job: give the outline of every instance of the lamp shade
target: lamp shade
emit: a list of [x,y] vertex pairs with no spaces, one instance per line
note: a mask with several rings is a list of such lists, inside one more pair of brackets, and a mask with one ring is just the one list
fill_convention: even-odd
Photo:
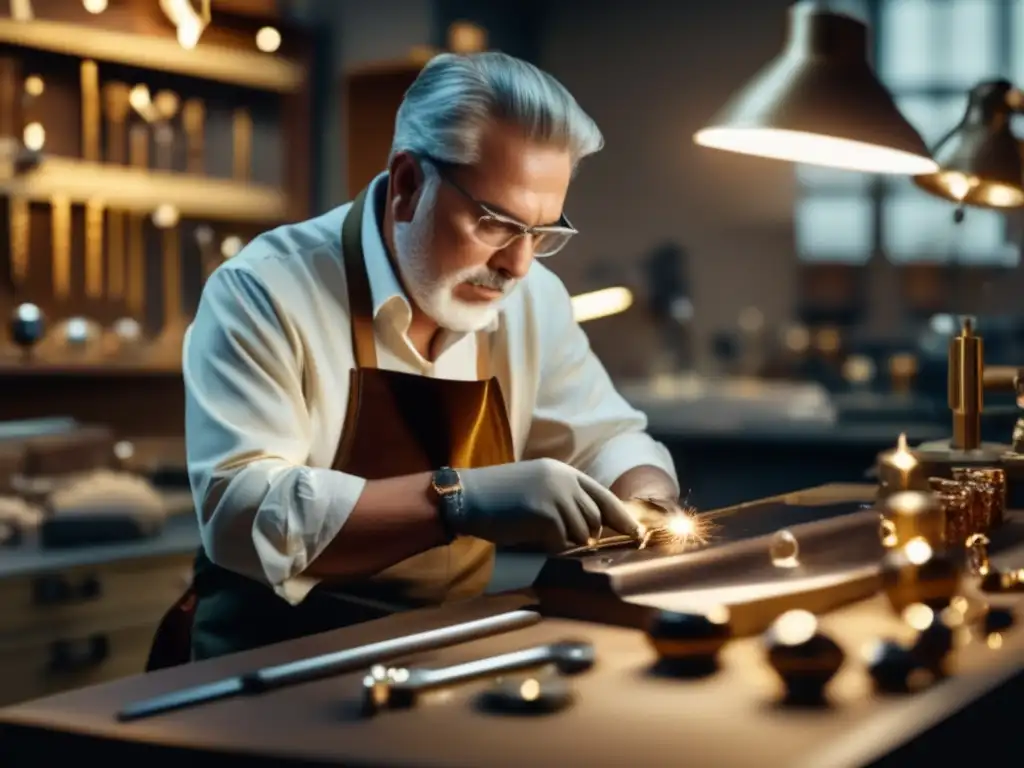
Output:
[[903,116],[867,61],[868,31],[865,24],[849,16],[822,9],[818,3],[803,1],[790,6],[788,41],[782,54],[755,76],[710,124],[693,137],[699,145],[752,155],[856,171],[910,175],[931,173],[937,170],[923,139]]
[[915,176],[914,183],[930,193],[961,204],[989,208],[1008,208],[1024,206],[1024,173],[1019,142],[1011,131],[1010,122],[1014,110],[1010,102],[1018,95],[1008,81],[997,80],[980,83],[971,90],[965,115],[960,123],[936,145],[933,155],[940,168],[936,173]]

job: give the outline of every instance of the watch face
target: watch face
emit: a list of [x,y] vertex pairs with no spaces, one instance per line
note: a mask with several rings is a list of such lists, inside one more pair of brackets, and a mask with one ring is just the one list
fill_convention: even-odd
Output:
[[437,493],[441,495],[449,494],[461,490],[461,480],[457,472],[450,468],[443,468],[434,473],[432,482]]

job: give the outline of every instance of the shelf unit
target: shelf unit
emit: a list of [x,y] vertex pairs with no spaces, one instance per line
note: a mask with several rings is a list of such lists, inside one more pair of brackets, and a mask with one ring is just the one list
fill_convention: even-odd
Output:
[[180,173],[171,173],[98,163],[92,163],[64,157],[45,157],[31,169],[8,178],[0,178],[0,196],[12,195],[38,202],[47,202],[57,194],[66,195],[74,204],[100,200],[105,205],[125,211],[148,214],[162,204],[173,204],[183,217],[209,217],[227,221],[285,221],[289,214],[288,198],[284,191],[271,187]]
[[302,65],[280,57],[200,43],[194,50],[184,50],[175,39],[121,32],[98,27],[43,20],[24,22],[3,18],[0,22],[0,44],[17,46],[87,59],[133,66],[284,94],[299,93],[304,86],[306,76]]

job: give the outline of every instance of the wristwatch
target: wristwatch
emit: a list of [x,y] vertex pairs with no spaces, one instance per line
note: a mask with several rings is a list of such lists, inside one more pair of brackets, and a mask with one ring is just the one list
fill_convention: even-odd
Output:
[[464,497],[461,479],[457,471],[449,467],[442,467],[433,473],[431,480],[431,489],[437,499],[439,519],[449,543],[456,538],[456,530],[457,520],[461,517]]

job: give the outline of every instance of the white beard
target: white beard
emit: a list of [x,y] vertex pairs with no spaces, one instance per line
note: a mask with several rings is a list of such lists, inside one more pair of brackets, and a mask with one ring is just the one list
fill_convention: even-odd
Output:
[[453,291],[459,285],[466,282],[475,283],[503,291],[506,297],[518,283],[497,274],[486,266],[468,268],[449,275],[438,274],[432,258],[434,212],[440,179],[428,179],[412,222],[395,224],[394,237],[396,251],[395,258],[402,281],[416,306],[441,327],[459,333],[469,333],[488,327],[497,316],[504,297],[488,304],[463,302],[454,296]]

